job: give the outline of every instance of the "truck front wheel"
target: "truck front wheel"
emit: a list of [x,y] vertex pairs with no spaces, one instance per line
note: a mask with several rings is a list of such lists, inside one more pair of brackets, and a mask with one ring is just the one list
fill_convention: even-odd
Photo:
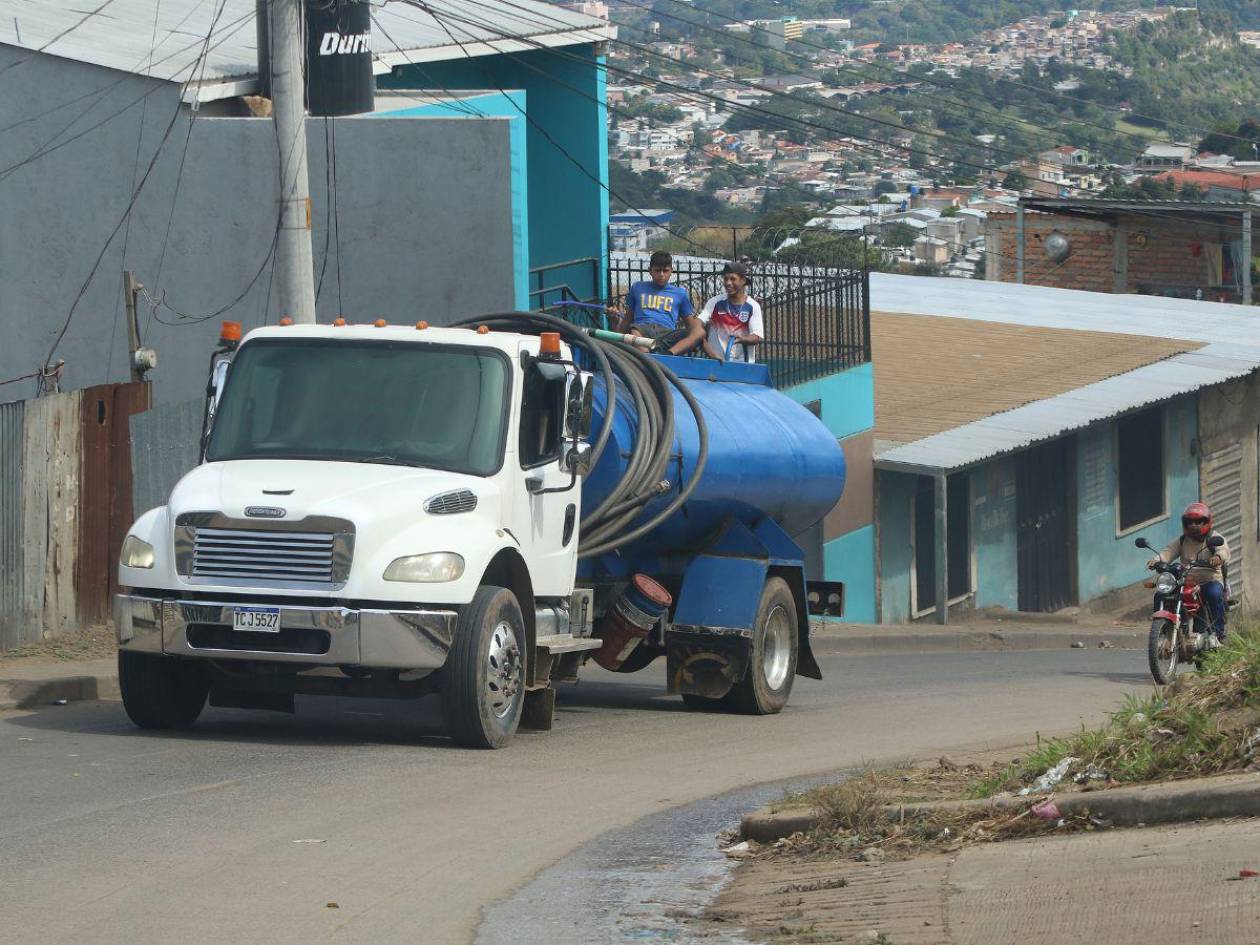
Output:
[[462,613],[441,679],[442,696],[448,725],[453,738],[464,746],[480,748],[500,748],[508,742],[517,729],[522,711],[525,683],[525,627],[519,603],[510,589],[483,585]]
[[206,666],[198,662],[165,656],[125,651],[118,652],[119,686],[126,714],[138,727],[149,729],[179,729],[191,726],[204,708],[211,681]]
[[795,601],[790,588],[782,578],[770,576],[765,583],[753,632],[750,664],[744,678],[735,684],[723,701],[728,708],[748,714],[764,715],[777,713],[787,704],[796,671],[799,651],[798,619]]

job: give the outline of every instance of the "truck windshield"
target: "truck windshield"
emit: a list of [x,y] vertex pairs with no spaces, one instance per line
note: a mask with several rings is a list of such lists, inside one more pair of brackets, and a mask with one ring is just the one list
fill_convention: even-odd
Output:
[[367,341],[347,342],[316,339],[259,340],[243,346],[234,360],[207,448],[207,461],[273,458],[327,460],[422,466],[479,475],[491,475],[501,467],[507,411],[508,363],[502,354],[487,348]]

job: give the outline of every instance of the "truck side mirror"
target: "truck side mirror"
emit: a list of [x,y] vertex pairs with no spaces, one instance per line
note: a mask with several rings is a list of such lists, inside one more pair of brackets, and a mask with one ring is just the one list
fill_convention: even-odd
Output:
[[593,413],[594,377],[583,378],[578,374],[570,384],[566,409],[566,434],[573,439],[584,439],[590,436]]
[[580,374],[574,376],[568,388],[565,417],[565,429],[567,437],[576,438],[581,437],[581,416],[583,404],[585,386]]
[[589,438],[593,425],[593,403],[595,384],[595,379],[592,375],[586,379],[583,385],[583,393],[581,403],[580,422],[578,436],[583,439]]
[[584,476],[588,474],[591,468],[592,446],[588,443],[581,443],[569,448],[564,457],[564,466],[567,471],[577,476]]

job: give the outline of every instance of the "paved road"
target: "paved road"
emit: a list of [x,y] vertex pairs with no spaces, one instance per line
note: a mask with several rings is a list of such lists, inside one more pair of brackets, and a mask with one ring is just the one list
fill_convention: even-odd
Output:
[[624,678],[593,670],[579,687],[565,690],[555,732],[520,736],[506,751],[487,753],[453,749],[439,735],[436,705],[301,699],[297,716],[209,709],[193,732],[174,737],[140,733],[129,725],[117,702],[84,703],[0,716],[0,860],[6,887],[0,902],[0,928],[8,945],[296,943],[462,943],[473,939],[482,908],[504,898],[582,843],[645,815],[754,782],[980,744],[1000,746],[1097,718],[1125,692],[1148,685],[1141,653],[1116,650],[868,656],[828,655],[824,642],[820,655],[827,681],[798,680],[792,704],[780,717],[760,718],[692,714],[663,692],[663,666]]

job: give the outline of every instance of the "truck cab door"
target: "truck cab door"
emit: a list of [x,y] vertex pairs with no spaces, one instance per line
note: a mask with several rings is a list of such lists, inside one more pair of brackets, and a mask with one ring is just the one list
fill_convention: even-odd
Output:
[[528,563],[536,596],[566,596],[572,592],[576,563],[581,484],[565,462],[573,441],[565,436],[566,409],[570,385],[575,382],[574,372],[561,364],[533,360],[526,365],[522,386],[517,452],[520,473],[512,503],[513,532]]

